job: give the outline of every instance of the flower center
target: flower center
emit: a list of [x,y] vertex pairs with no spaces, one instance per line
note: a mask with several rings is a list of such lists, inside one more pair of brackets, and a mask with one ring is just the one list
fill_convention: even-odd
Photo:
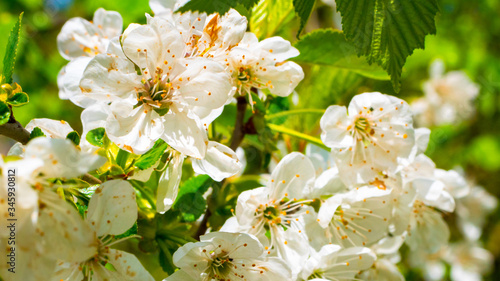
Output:
[[222,252],[218,254],[212,253],[212,260],[210,266],[209,264],[209,269],[211,272],[210,274],[212,278],[215,278],[219,280],[223,280],[224,279],[219,279],[230,275],[231,271],[232,266],[233,267],[232,263],[233,259],[229,257],[227,253],[223,250]]
[[354,127],[358,134],[363,135],[373,135],[374,133],[373,127],[372,129],[369,122],[369,120],[365,117],[359,117],[355,120],[354,125]]
[[144,104],[150,106],[162,116],[168,112],[171,105],[172,105],[173,93],[172,83],[167,79],[167,81],[163,81],[156,77],[160,77],[161,76],[156,74],[155,78],[150,78],[147,80],[143,79],[143,89],[137,90],[137,100],[138,102],[137,107]]

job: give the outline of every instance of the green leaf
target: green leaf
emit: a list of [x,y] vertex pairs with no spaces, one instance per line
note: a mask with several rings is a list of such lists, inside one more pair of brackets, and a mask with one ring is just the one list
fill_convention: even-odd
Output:
[[435,17],[439,10],[437,0],[336,0],[337,8],[342,16],[342,24],[344,32],[348,41],[353,43],[359,56],[364,55],[370,64],[375,62],[383,67],[391,77],[392,83],[396,93],[400,89],[402,69],[408,56],[417,48],[424,48],[426,34],[436,34]]
[[67,134],[66,139],[68,139],[72,141],[75,145],[79,145],[80,143],[80,137],[78,133],[79,132],[73,131]]
[[355,47],[346,40],[342,32],[331,29],[318,29],[306,35],[293,46],[299,50],[300,55],[292,59],[297,62],[331,66],[349,70],[369,78],[388,81],[389,77],[383,69],[377,65],[369,65],[364,59],[357,56]]
[[129,157],[130,156],[130,152],[127,151],[122,149],[119,149],[119,150],[116,157],[116,162],[121,168],[126,169],[126,165]]
[[21,24],[23,13],[21,13],[18,20],[15,25],[11,31],[8,41],[4,58],[3,62],[4,66],[3,67],[4,83],[8,83],[8,84],[12,83],[12,78],[14,70],[15,62],[17,54],[17,50],[20,38]]
[[168,146],[163,140],[159,139],[151,149],[139,157],[135,164],[136,167],[142,170],[144,170],[149,168],[153,165],[161,158]]
[[293,5],[293,0],[277,0],[273,1],[265,0],[261,0],[253,7],[251,16],[249,19],[249,23],[250,31],[252,32],[260,39],[268,38],[276,34],[279,29],[284,27],[293,18],[294,14],[292,12],[294,8]]
[[44,137],[46,136],[43,132],[39,127],[35,127],[31,132],[30,135],[29,140],[31,140],[38,137]]
[[295,11],[298,15],[300,18],[300,27],[297,33],[297,37],[298,39],[301,32],[305,26],[312,12],[315,2],[315,0],[293,0],[293,5],[295,9]]
[[178,195],[177,199],[178,198],[174,204],[174,206],[176,205],[181,197],[186,194],[191,193],[201,192],[202,194],[206,192],[213,182],[213,180],[207,175],[198,175],[200,176],[192,177],[183,184],[180,189]]
[[28,103],[29,102],[29,98],[27,94],[23,92],[19,92],[17,93],[16,93],[11,97],[8,98],[7,103],[8,103],[13,106],[21,106]]
[[199,175],[199,176],[191,178],[182,185],[179,191],[179,193],[175,202],[173,208],[180,211],[182,214],[184,221],[189,222],[195,221],[197,219],[204,213],[207,204],[205,199],[202,195],[206,192],[213,182],[213,181],[209,176],[205,175]]
[[101,127],[102,128],[97,128],[92,130],[88,132],[86,136],[86,140],[91,144],[95,146],[102,147],[104,146],[105,137],[105,129]]
[[191,0],[183,6],[176,11],[178,12],[197,11],[202,12],[206,12],[207,14],[218,13],[221,15],[225,14],[230,8],[234,8],[241,4],[247,9],[251,9],[259,0]]
[[0,125],[2,125],[8,122],[10,118],[11,112],[11,111],[7,104],[3,102],[0,102]]

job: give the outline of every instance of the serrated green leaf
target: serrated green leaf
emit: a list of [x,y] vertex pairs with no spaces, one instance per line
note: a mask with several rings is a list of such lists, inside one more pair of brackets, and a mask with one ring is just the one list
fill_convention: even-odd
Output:
[[225,14],[230,8],[234,8],[241,4],[247,9],[251,9],[259,0],[191,0],[183,6],[176,11],[178,12],[197,11],[202,12],[206,12],[207,14],[218,13],[221,15]]
[[43,132],[39,127],[35,127],[31,132],[30,135],[29,140],[31,140],[38,137],[44,137],[46,136]]
[[249,19],[249,23],[250,31],[254,33],[259,39],[267,38],[273,36],[279,29],[284,27],[294,16],[293,12],[294,8],[293,4],[293,0],[277,0],[273,1],[261,0],[253,7],[251,16]]
[[151,149],[139,157],[135,164],[136,167],[142,170],[148,169],[149,168],[154,164],[161,158],[168,146],[163,140],[159,139]]
[[299,29],[297,33],[297,37],[298,39],[301,32],[305,26],[312,12],[315,2],[315,0],[293,0],[293,5],[295,9],[295,11],[299,17],[300,19],[300,25]]
[[12,78],[14,70],[15,63],[20,36],[21,27],[21,23],[23,15],[23,13],[21,13],[18,20],[15,25],[11,31],[8,41],[5,53],[3,62],[4,66],[3,67],[4,83],[8,83],[8,84],[12,83]]
[[79,132],[74,131],[72,132],[70,132],[66,137],[66,139],[68,139],[72,141],[75,145],[79,145],[80,143],[80,137],[78,133]]
[[102,128],[97,128],[92,130],[88,132],[86,136],[86,140],[92,145],[100,147],[103,147],[106,135],[105,137],[105,129],[101,127]]
[[11,111],[7,104],[3,102],[0,102],[0,125],[2,125],[8,122],[10,118],[11,112]]
[[438,0],[336,0],[337,8],[342,16],[342,24],[344,32],[348,41],[353,43],[359,56],[364,55],[370,64],[375,62],[383,67],[391,77],[394,89],[397,93],[400,88],[402,69],[408,57],[418,48],[424,48],[426,35],[436,33],[435,16],[439,11]]
[[306,35],[293,46],[299,50],[300,55],[291,60],[301,63],[306,63],[329,66],[345,69],[352,71],[369,78],[383,80],[388,80],[389,76],[379,65],[369,65],[366,60],[357,56],[355,47],[346,40],[342,32],[331,29],[318,29]]
[[7,103],[8,103],[13,106],[21,106],[26,104],[29,102],[29,98],[27,94],[23,92],[20,92],[16,93],[7,99]]

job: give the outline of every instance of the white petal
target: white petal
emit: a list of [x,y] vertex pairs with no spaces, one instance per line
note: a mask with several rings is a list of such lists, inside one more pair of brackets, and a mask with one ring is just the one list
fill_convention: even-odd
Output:
[[35,138],[26,145],[25,156],[27,158],[38,158],[43,160],[46,165],[38,170],[49,178],[53,177],[54,178],[60,177],[71,178],[81,176],[89,171],[94,170],[102,166],[106,161],[106,159],[100,156],[79,151],[71,141],[66,139]]
[[207,151],[204,158],[200,160],[194,159],[192,161],[193,168],[196,173],[203,174],[208,174],[213,180],[220,181],[226,178],[234,175],[241,171],[242,166],[237,157],[235,152],[226,146],[216,142],[210,141],[208,145]]
[[135,255],[126,252],[113,249],[109,249],[109,252],[105,254],[109,257],[107,261],[112,264],[115,269],[116,269],[117,273],[121,275],[121,280],[134,281],[153,281],[155,280],[151,275],[144,267]]
[[166,212],[171,208],[177,197],[179,186],[181,180],[182,174],[182,165],[184,160],[184,156],[177,154],[172,156],[171,155],[172,159],[165,171],[161,174],[158,185],[157,194],[157,200],[156,204],[157,212],[162,213]]
[[82,78],[80,82],[80,87],[83,95],[95,100],[108,102],[120,99],[126,100],[133,104],[137,103],[136,99],[137,97],[136,90],[142,88],[141,76],[137,75],[134,64],[127,60],[113,55],[101,54],[92,59],[89,63],[83,74]]
[[97,236],[112,235],[117,235],[122,234],[133,226],[137,219],[137,207],[135,191],[128,181],[118,180],[112,180],[104,183],[96,190],[89,203],[86,220],[94,227],[97,233]]
[[267,38],[258,43],[255,47],[260,49],[266,52],[268,52],[267,56],[271,57],[274,61],[275,58],[277,62],[282,62],[288,59],[299,55],[299,51],[295,48],[291,46],[290,42],[280,37],[276,36],[276,37]]
[[311,184],[315,176],[314,166],[307,156],[297,152],[293,152],[284,157],[280,162],[271,175],[271,178],[267,186],[273,190],[271,197],[275,199],[280,199],[284,197],[293,198],[301,198],[306,187]]
[[271,84],[267,87],[272,94],[283,97],[290,95],[297,86],[304,78],[304,73],[301,67],[297,64],[293,62],[286,62],[278,66],[271,65],[266,67],[266,71],[258,69],[256,75],[259,79],[265,83],[269,83]]
[[106,122],[106,131],[110,140],[117,144],[120,147],[136,154],[141,154],[152,148],[154,144],[160,137],[163,132],[163,120],[154,110],[144,105],[134,108],[130,104],[123,102],[116,102],[112,104],[110,109],[113,114],[109,116]]
[[59,196],[51,191],[46,190],[40,194],[40,198],[41,206],[37,226],[39,230],[38,235],[42,236],[43,244],[46,255],[53,258],[71,262],[82,262],[89,259],[97,253],[97,245],[96,238],[93,231],[84,221],[76,209],[67,202],[63,201]]
[[326,145],[334,149],[338,147],[343,148],[346,146],[351,145],[354,141],[352,137],[347,134],[346,128],[350,125],[350,121],[347,116],[347,111],[346,107],[337,105],[333,105],[328,107],[321,119],[320,124],[322,131],[321,139]]
[[220,64],[203,58],[197,58],[195,59],[186,59],[181,61],[181,63],[189,65],[182,70],[182,72],[178,74],[172,82],[172,88],[179,88],[179,93],[185,101],[192,106],[205,107],[212,110],[223,106],[228,100],[231,89],[230,78],[228,74]]
[[198,120],[191,119],[185,112],[170,112],[164,116],[164,132],[162,139],[172,147],[181,153],[196,158],[204,158],[206,152],[208,141],[207,133],[202,127]]
[[82,56],[93,56],[97,53],[102,53],[106,47],[104,43],[101,39],[103,37],[100,29],[88,21],[82,18],[72,18],[65,23],[57,37],[57,43],[59,52],[65,59],[70,60]]
[[70,132],[74,131],[68,123],[64,121],[60,120],[61,121],[44,118],[38,119],[33,119],[26,125],[25,129],[31,132],[35,127],[40,128],[45,135],[50,138],[60,138],[64,139]]
[[149,24],[138,26],[133,26],[131,30],[125,30],[123,38],[123,49],[128,58],[142,69],[148,68],[151,73],[155,72],[157,67],[166,67],[166,62],[172,64],[176,59],[184,57],[185,44],[180,33],[172,24],[165,20],[158,18],[152,18],[148,18]]
[[94,14],[93,20],[93,24],[99,28],[102,32],[105,37],[112,38],[121,35],[123,26],[123,20],[121,16],[118,12],[114,11],[107,11],[102,8],[98,8]]

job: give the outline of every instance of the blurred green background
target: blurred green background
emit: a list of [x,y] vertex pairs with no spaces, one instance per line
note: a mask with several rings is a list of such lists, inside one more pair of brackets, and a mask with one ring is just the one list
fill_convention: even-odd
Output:
[[[500,0],[440,0],[441,12],[437,19],[437,36],[427,36],[425,50],[417,50],[408,60],[404,68],[402,88],[400,94],[395,94],[389,81],[372,80],[347,70],[325,67],[305,67],[306,77],[297,90],[299,98],[298,108],[324,108],[332,104],[347,104],[354,94],[369,91],[378,91],[398,96],[409,101],[423,95],[421,85],[428,77],[428,66],[435,58],[441,58],[445,63],[447,70],[464,70],[482,89],[476,102],[477,112],[474,117],[463,123],[433,128],[430,145],[427,153],[436,163],[439,168],[451,169],[457,166],[463,167],[468,177],[484,187],[492,194],[500,197],[500,105]],[[14,79],[30,97],[30,104],[14,111],[15,116],[24,126],[33,118],[62,119],[68,121],[76,131],[81,131],[80,108],[67,101],[58,99],[57,74],[66,61],[57,52],[56,38],[62,26],[69,18],[79,16],[91,21],[94,11],[99,7],[120,12],[124,19],[124,27],[133,22],[145,23],[144,13],[150,13],[148,0],[111,0],[107,1],[89,0],[10,0],[0,2],[0,58],[4,53],[8,35],[20,12],[24,11],[22,38]],[[489,220],[482,238],[484,246],[496,256],[495,270],[486,280],[500,280],[500,214],[498,210]],[[319,2],[305,31],[310,31],[315,28],[335,27],[337,21],[334,17],[334,9]],[[290,117],[286,124],[299,131],[319,136],[318,116]],[[296,22],[288,27],[278,27],[277,33],[293,42],[297,40],[295,35]],[[13,142],[3,137],[0,141],[0,149],[4,155]],[[294,142],[291,147],[303,151],[303,143]],[[407,280],[419,280],[418,275]]]

